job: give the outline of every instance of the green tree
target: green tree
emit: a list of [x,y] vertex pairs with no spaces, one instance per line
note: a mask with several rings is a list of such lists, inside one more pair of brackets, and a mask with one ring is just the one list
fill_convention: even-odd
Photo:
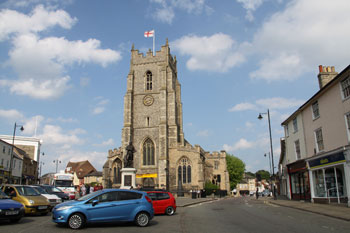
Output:
[[227,169],[229,174],[230,184],[231,190],[237,187],[235,186],[240,182],[243,177],[243,176],[245,169],[245,165],[243,161],[233,155],[227,154],[226,160],[227,162]]
[[260,170],[256,172],[255,175],[260,174],[261,178],[262,179],[269,180],[271,175],[270,174],[268,171],[264,170]]

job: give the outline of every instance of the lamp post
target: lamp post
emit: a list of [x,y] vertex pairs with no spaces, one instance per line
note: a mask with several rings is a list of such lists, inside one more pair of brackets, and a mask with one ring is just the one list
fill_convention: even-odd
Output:
[[23,131],[24,129],[23,125],[17,125],[15,121],[13,135],[12,145],[12,149],[10,161],[10,165],[9,170],[10,168],[10,174],[9,178],[10,182],[9,183],[13,182],[12,179],[12,167],[14,152],[14,144],[15,138],[16,128],[20,127],[20,130]]
[[[273,149],[272,142],[271,125],[270,120],[270,116],[269,109],[267,109],[267,113],[259,113],[258,119],[260,120],[263,119],[263,114],[267,114],[268,118],[269,131],[270,141],[270,149],[272,165],[272,175],[273,179],[275,179],[274,166]],[[277,199],[275,187],[274,183],[273,185],[273,195],[275,200]]]
[[[269,168],[270,170],[269,169],[270,175],[272,173],[271,166],[270,152],[268,152],[269,162]],[[265,152],[264,157],[266,157],[267,156]]]
[[58,170],[58,164],[62,162],[61,161],[57,159],[52,162],[55,163],[56,163],[56,174]]

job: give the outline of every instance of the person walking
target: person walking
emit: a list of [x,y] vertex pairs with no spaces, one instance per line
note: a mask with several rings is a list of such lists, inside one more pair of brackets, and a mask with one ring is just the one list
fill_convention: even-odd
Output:
[[257,191],[259,191],[257,187],[256,192],[256,198],[257,200],[259,196],[259,192]]

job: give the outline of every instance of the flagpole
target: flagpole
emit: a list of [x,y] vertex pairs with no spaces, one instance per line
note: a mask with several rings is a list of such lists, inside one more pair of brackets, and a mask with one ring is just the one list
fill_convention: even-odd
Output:
[[153,54],[155,57],[155,30],[152,31],[154,31],[153,38]]

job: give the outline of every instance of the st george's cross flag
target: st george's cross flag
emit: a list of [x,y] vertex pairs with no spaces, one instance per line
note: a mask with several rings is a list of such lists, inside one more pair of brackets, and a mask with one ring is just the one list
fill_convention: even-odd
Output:
[[150,30],[152,31],[148,31],[144,32],[144,36],[147,37],[154,37],[154,30]]

